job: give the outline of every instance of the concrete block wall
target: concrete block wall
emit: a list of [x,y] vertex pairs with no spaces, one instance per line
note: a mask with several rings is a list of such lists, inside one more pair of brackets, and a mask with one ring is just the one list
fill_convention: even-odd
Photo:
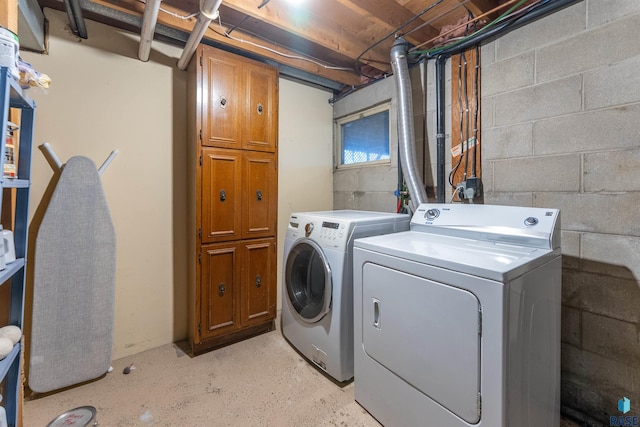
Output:
[[582,412],[609,426],[609,416],[623,415],[617,411],[617,400],[625,396],[631,400],[631,412],[624,415],[640,415],[640,222],[637,214],[640,204],[640,103],[640,5],[637,0],[585,0],[508,34],[482,47],[482,161],[485,203],[560,208],[562,213],[563,285],[562,345],[562,405]]
[[[333,176],[334,196],[334,209],[351,209],[386,212],[396,212],[396,199],[394,195],[397,185],[398,168],[397,143],[397,132],[390,131],[390,159],[389,163],[362,166],[352,166],[337,168],[339,153],[334,145],[334,172]],[[365,110],[385,102],[391,102],[390,113],[390,130],[397,129],[396,110],[396,103],[393,96],[395,89],[395,83],[392,78],[387,78],[353,93],[337,101],[333,106],[334,120]]]
[[[370,165],[355,167],[334,168],[334,209],[355,209],[388,212],[396,212],[396,198],[393,194],[397,188],[398,174],[398,150],[396,84],[393,77],[389,77],[345,97],[334,104],[334,120],[369,108],[384,102],[391,101],[390,120],[390,162],[386,164]],[[410,72],[414,117],[415,147],[418,172],[426,186],[429,201],[435,201],[433,193],[437,178],[436,126],[435,75],[435,61],[427,61],[411,67]],[[445,90],[446,129],[450,129],[451,105],[451,97],[450,90]],[[451,77],[449,60],[445,66],[446,87],[450,87]],[[445,163],[447,177],[451,167],[451,160],[447,149]],[[450,147],[450,131],[446,130],[445,146]]]

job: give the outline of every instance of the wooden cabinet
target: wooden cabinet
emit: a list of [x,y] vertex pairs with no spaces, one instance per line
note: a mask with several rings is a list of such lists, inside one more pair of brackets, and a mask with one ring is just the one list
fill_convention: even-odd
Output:
[[277,219],[277,173],[275,153],[254,152],[243,150],[235,150],[211,148],[202,148],[202,185],[201,189],[202,211],[202,242],[209,243],[233,240],[274,236]]
[[242,58],[236,55],[202,45],[199,50],[199,59],[202,65],[202,112],[203,118],[202,127],[203,133],[202,144],[206,146],[276,152],[277,125],[277,74],[272,67]]
[[202,246],[200,300],[200,333],[203,340],[212,338],[234,332],[246,327],[271,321],[275,317],[276,303],[276,270],[275,265],[276,259],[275,238],[214,244]]
[[276,314],[277,158],[277,69],[264,64],[206,46],[200,46],[189,68],[189,126],[191,161],[189,185],[193,252],[191,257],[189,337],[192,353],[196,354],[273,328]]

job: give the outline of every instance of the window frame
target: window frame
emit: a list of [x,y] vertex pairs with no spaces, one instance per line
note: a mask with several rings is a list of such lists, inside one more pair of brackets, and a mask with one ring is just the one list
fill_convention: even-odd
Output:
[[[387,101],[341,117],[334,120],[335,138],[335,169],[359,168],[369,166],[376,166],[390,164],[392,155],[391,151],[392,141],[392,131],[391,127],[392,121],[392,109],[391,101]],[[389,157],[385,159],[346,164],[341,164],[343,151],[342,130],[342,125],[380,113],[388,111],[389,123],[389,132],[387,140],[389,151]]]

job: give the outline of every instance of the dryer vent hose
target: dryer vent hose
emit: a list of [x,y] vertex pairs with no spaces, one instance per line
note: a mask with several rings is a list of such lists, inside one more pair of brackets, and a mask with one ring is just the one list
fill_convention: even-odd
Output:
[[396,82],[397,93],[398,131],[399,157],[411,199],[412,208],[414,212],[419,205],[428,202],[424,185],[419,175],[415,151],[415,136],[413,122],[413,109],[411,93],[411,84],[407,61],[407,55],[408,43],[402,38],[397,38],[391,50],[391,62]]

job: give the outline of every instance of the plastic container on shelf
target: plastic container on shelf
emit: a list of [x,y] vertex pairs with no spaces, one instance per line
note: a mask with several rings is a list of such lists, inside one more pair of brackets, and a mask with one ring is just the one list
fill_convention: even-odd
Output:
[[0,26],[0,66],[9,68],[11,74],[15,79],[19,79],[18,63],[19,49],[19,39],[16,34],[6,28]]

